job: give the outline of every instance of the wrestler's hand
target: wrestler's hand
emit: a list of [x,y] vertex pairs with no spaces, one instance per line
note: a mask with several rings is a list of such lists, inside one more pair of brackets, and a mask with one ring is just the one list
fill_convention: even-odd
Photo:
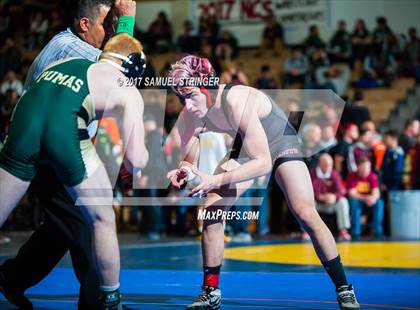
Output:
[[190,194],[191,195],[198,194],[205,195],[212,190],[220,188],[222,183],[222,179],[221,178],[222,174],[216,175],[210,175],[200,171],[196,168],[192,168],[192,172],[197,175],[200,179],[200,184],[193,189],[192,190]]
[[182,169],[176,169],[172,170],[167,174],[167,178],[171,181],[172,186],[173,186],[178,189],[184,188],[187,183],[188,179],[188,171],[184,169],[180,168]]
[[130,16],[135,17],[136,13],[136,1],[130,0],[115,0],[115,8],[117,12],[118,16]]

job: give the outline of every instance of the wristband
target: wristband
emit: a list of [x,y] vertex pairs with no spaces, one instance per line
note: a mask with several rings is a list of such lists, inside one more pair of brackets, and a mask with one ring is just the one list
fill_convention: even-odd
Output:
[[191,168],[188,166],[183,166],[178,169],[183,170],[187,172],[187,181],[190,181],[195,178],[195,174],[193,173]]
[[135,20],[134,17],[130,16],[120,16],[118,20],[116,32],[116,34],[122,33],[126,33],[132,36],[133,36]]

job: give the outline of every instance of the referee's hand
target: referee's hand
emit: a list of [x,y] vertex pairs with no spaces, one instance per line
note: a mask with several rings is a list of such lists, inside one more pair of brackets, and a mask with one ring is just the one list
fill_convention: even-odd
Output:
[[118,16],[130,16],[135,17],[136,13],[136,1],[130,0],[115,0],[115,4],[114,5],[117,12]]

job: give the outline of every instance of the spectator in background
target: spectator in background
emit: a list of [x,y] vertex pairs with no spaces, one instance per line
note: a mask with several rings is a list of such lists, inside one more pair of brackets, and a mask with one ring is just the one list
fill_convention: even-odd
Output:
[[373,160],[374,168],[376,173],[380,173],[380,172],[385,154],[387,148],[383,140],[381,135],[376,131],[376,126],[374,122],[370,120],[366,120],[362,125],[362,130],[368,131],[372,132],[373,138],[372,136],[371,149]]
[[193,26],[191,21],[190,20],[186,20],[183,25],[184,27],[184,31],[178,38],[177,43],[178,51],[181,53],[185,53],[189,54],[196,53],[199,49],[200,43],[199,38],[195,35],[192,34]]
[[4,73],[10,70],[18,73],[20,71],[22,60],[22,53],[20,49],[16,46],[14,38],[10,36],[5,39],[4,45],[0,51],[0,76],[3,76]]
[[212,46],[209,43],[205,42],[201,44],[200,53],[201,56],[207,58],[211,63],[215,71],[217,76],[220,76],[222,72],[222,67],[219,60],[214,54]]
[[391,50],[391,49],[393,42],[394,35],[392,31],[388,25],[387,21],[385,17],[378,17],[376,20],[376,27],[372,33],[372,41],[373,45],[377,45],[386,52]]
[[10,30],[10,18],[8,8],[8,6],[0,6],[0,44],[2,44],[4,39],[4,36],[9,34]]
[[346,180],[348,175],[348,161],[349,153],[352,147],[355,142],[359,137],[359,132],[358,127],[354,124],[349,124],[345,125],[343,137],[331,151],[334,161],[334,168],[341,176],[343,180]]
[[341,19],[338,23],[337,30],[334,34],[330,41],[329,46],[329,54],[330,58],[333,63],[338,62],[344,62],[348,63],[351,68],[353,67],[352,55],[350,35],[346,29],[346,23]]
[[310,25],[309,30],[308,36],[305,40],[304,43],[305,49],[305,53],[309,56],[311,55],[316,48],[321,46],[325,46],[325,44],[321,38],[319,34],[319,31],[318,26],[314,25]]
[[310,171],[316,204],[316,207],[319,213],[334,214],[335,212],[337,219],[337,227],[339,232],[338,239],[340,241],[351,241],[351,236],[348,232],[350,225],[349,207],[347,199],[345,197],[346,191],[339,173],[333,169],[333,159],[329,154],[323,153],[319,159],[318,165]]
[[17,92],[13,89],[8,89],[6,92],[4,101],[0,108],[0,134],[7,133],[10,122],[12,113],[19,99],[19,96]]
[[220,79],[220,84],[236,84],[249,85],[249,81],[248,78],[244,72],[237,66],[232,62],[226,62],[225,65],[225,69],[222,73]]
[[414,189],[420,189],[420,133],[417,137],[417,144],[409,149],[406,155],[404,174],[403,178],[404,188],[409,190]]
[[215,16],[211,15],[209,16],[201,16],[199,20],[199,35],[203,42],[201,43],[205,43],[204,42],[209,44],[214,48],[217,42],[220,30],[220,26]]
[[382,86],[389,87],[395,77],[396,63],[390,51],[385,49],[379,44],[374,44],[371,49],[370,55],[365,59],[364,66],[364,73],[362,78],[357,83],[359,88],[373,88]]
[[149,45],[151,51],[167,51],[172,45],[172,25],[168,20],[165,12],[162,11],[158,13],[157,18],[153,21],[149,27],[148,32],[148,36],[150,34]]
[[352,50],[354,59],[358,59],[364,62],[364,58],[367,56],[371,42],[370,34],[365,24],[364,20],[358,19],[356,22],[355,27],[351,35]]
[[406,121],[403,134],[400,136],[399,141],[400,145],[403,149],[406,154],[408,153],[409,149],[415,146],[417,137],[420,133],[420,124],[419,120],[415,119],[411,119],[411,120]]
[[349,172],[356,172],[358,167],[357,164],[360,158],[367,158],[373,161],[373,156],[371,148],[372,143],[374,135],[373,131],[365,130],[361,130],[360,135],[358,140],[349,150],[347,163]]
[[386,151],[382,165],[381,175],[382,179],[382,184],[383,190],[389,191],[390,190],[397,190],[401,189],[402,185],[402,178],[404,170],[404,163],[405,157],[403,149],[398,145],[398,134],[395,130],[390,130],[385,133],[384,139],[387,147]]
[[322,129],[318,124],[314,123],[309,123],[303,126],[302,132],[304,148],[304,155],[305,161],[309,169],[316,167],[317,163],[318,163],[320,146],[319,145],[322,139]]
[[273,49],[274,56],[280,56],[283,45],[283,28],[281,24],[277,22],[275,15],[272,15],[267,18],[265,27],[262,34],[262,38],[259,51],[256,56],[259,57],[268,49]]
[[228,60],[228,61],[233,59],[237,57],[239,53],[239,49],[237,39],[233,36],[231,32],[227,30],[222,31],[222,36],[217,42],[217,44],[215,50],[215,54],[217,58],[224,61]]
[[375,174],[371,169],[371,163],[368,157],[360,157],[357,162],[357,170],[349,175],[347,181],[349,202],[351,214],[351,231],[354,238],[358,240],[362,232],[361,221],[361,217],[362,213],[369,210],[372,215],[372,228],[373,232],[376,237],[381,237],[383,233],[382,220],[383,222],[384,206],[383,202],[380,197],[380,193],[377,176]]
[[403,56],[401,60],[400,69],[400,74],[411,77],[416,77],[417,81],[419,81],[420,76],[418,75],[420,70],[420,40],[418,36],[416,28],[411,27],[408,32],[409,37],[405,47]]
[[322,148],[324,152],[329,153],[333,147],[334,148],[337,144],[337,140],[335,137],[335,131],[333,126],[329,125],[322,128],[322,139],[320,143],[320,147]]
[[49,24],[48,19],[45,18],[43,12],[39,11],[34,13],[31,17],[30,26],[27,42],[27,47],[30,51],[34,49],[35,48],[39,48],[43,46],[44,41],[48,28]]
[[356,90],[353,95],[353,99],[349,105],[345,109],[343,113],[342,122],[345,124],[350,124],[348,123],[356,124],[358,128],[361,128],[362,124],[366,121],[371,119],[369,110],[364,103],[364,98],[362,90]]
[[256,80],[255,85],[256,89],[276,89],[277,87],[277,83],[274,78],[272,74],[270,66],[265,64],[261,66],[260,73],[261,73],[260,77]]
[[340,96],[344,94],[347,89],[349,83],[350,77],[350,68],[346,65],[331,65],[331,66],[319,68],[315,71],[315,83],[317,88],[331,89]]
[[7,90],[11,89],[15,91],[19,96],[21,95],[23,90],[23,86],[22,82],[18,79],[17,78],[16,73],[11,70],[6,73],[6,74],[3,82],[0,87],[0,92],[5,95],[7,91]]
[[144,216],[143,223],[144,228],[149,239],[156,241],[160,239],[160,235],[164,230],[162,208],[159,202],[159,198],[164,196],[164,191],[160,189],[166,186],[164,176],[168,169],[166,165],[166,160],[162,151],[162,132],[163,128],[159,128],[158,124],[156,120],[157,115],[153,115],[150,111],[146,111],[149,113],[144,115],[144,121],[146,145],[150,155],[154,160],[148,162],[148,163],[142,172],[142,176],[140,180],[140,193],[135,194],[135,197],[141,197],[145,196],[150,198],[153,203],[150,205],[143,208]]
[[49,25],[45,40],[46,42],[50,41],[53,37],[61,31],[64,30],[64,26],[61,18],[60,15],[59,11],[55,10],[54,9],[51,13],[49,23]]
[[292,83],[299,82],[302,86],[305,82],[305,77],[308,70],[308,61],[306,56],[301,52],[299,48],[293,48],[290,57],[287,58],[284,64],[283,87],[288,88]]

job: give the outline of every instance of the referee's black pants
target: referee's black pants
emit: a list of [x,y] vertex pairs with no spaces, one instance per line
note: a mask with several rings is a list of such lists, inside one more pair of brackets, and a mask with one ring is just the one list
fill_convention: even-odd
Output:
[[47,276],[69,249],[75,274],[80,283],[79,309],[92,309],[97,308],[99,297],[99,281],[94,266],[92,247],[91,228],[83,216],[79,208],[75,206],[73,201],[51,168],[42,166],[32,183],[32,190],[38,198],[41,206],[45,212],[45,221],[31,236],[28,240],[20,249],[17,256],[4,262],[1,268],[8,284],[15,289],[22,292],[38,283]]

